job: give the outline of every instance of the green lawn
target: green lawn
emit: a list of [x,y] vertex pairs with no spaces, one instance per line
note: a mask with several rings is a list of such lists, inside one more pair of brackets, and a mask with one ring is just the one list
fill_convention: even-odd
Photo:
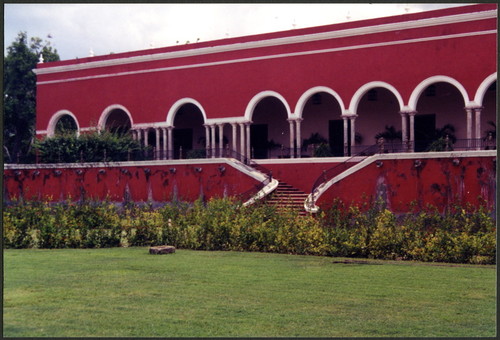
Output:
[[253,253],[194,251],[180,250],[171,255],[148,255],[148,248],[112,248],[103,249],[27,250],[4,250],[4,337],[66,337],[73,336],[144,337],[269,336],[346,337],[373,336],[440,336],[455,337],[496,336],[496,266],[452,266],[405,262],[369,261],[365,263],[342,263],[340,258]]

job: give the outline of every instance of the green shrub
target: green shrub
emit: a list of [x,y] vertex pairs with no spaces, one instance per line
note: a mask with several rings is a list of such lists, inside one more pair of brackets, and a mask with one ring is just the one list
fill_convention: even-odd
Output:
[[148,147],[144,147],[139,141],[133,140],[131,136],[125,134],[121,134],[104,131],[85,134],[78,137],[74,134],[68,134],[58,135],[38,141],[34,145],[34,151],[39,155],[39,162],[44,163],[63,163],[86,162],[100,162],[125,161],[129,158],[136,160],[143,160],[146,152],[151,149]]
[[316,216],[299,217],[295,212],[288,211],[278,213],[274,207],[262,203],[246,207],[231,198],[222,199],[214,198],[205,203],[200,200],[192,204],[181,202],[172,202],[154,210],[149,204],[140,206],[130,203],[122,207],[106,202],[94,202],[50,204],[46,202],[14,202],[3,207],[4,245],[8,248],[94,248],[124,246],[150,246],[164,244],[174,245],[178,248],[212,250],[253,251],[335,256],[483,264],[491,264],[496,262],[496,227],[490,211],[483,207],[475,208],[469,205],[454,207],[444,214],[440,214],[434,207],[427,207],[422,211],[397,216],[379,204],[368,206],[346,206],[337,200],[331,209]]

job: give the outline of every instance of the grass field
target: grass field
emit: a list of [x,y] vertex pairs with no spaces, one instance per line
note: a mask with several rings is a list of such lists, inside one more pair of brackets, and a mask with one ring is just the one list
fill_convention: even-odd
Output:
[[216,336],[241,337],[300,336],[313,337],[408,336],[459,337],[496,336],[496,266],[452,266],[405,262],[367,261],[346,263],[340,258],[253,253],[196,251],[180,250],[171,255],[148,255],[148,248],[131,248],[43,250],[4,250],[4,337],[66,337],[73,336],[126,337],[199,337]]

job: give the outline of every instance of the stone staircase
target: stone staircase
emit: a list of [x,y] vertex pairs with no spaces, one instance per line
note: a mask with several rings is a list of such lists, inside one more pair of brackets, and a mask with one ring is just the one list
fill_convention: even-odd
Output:
[[301,216],[308,215],[304,208],[304,202],[308,195],[304,192],[282,181],[278,180],[279,184],[275,191],[266,199],[267,204],[276,206],[278,211],[296,211]]

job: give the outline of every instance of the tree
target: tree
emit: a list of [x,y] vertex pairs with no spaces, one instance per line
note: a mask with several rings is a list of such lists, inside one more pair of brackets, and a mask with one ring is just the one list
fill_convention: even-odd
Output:
[[16,161],[18,156],[25,157],[28,153],[35,134],[36,102],[36,77],[32,70],[35,69],[41,54],[45,63],[60,60],[57,50],[52,48],[49,41],[44,42],[41,38],[33,37],[28,41],[28,37],[26,32],[20,32],[15,40],[7,49],[7,55],[4,60],[4,142],[4,146],[5,156],[14,158],[6,161]]

